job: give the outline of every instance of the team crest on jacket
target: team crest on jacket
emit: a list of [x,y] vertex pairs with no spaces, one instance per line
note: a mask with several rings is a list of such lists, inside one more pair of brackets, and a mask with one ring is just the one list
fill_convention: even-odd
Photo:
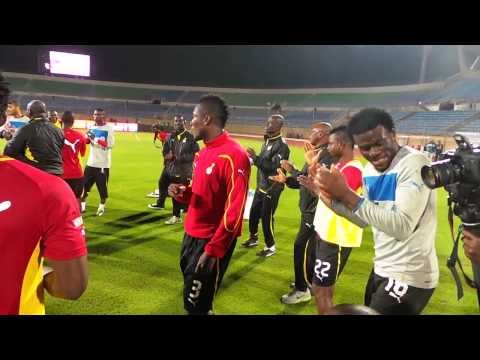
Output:
[[212,163],[206,170],[206,174],[209,175],[212,173],[214,166],[215,168],[215,163]]

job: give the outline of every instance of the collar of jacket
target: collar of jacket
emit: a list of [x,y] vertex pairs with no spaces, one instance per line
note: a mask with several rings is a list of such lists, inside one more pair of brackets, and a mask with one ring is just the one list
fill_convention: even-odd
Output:
[[221,134],[214,139],[208,142],[204,142],[207,148],[208,147],[214,147],[222,145],[228,141],[229,139],[229,133],[225,130],[223,130]]
[[37,121],[50,121],[47,118],[43,117],[33,117],[35,118],[31,118],[29,122],[31,123]]
[[180,133],[176,135],[176,138],[179,140],[183,134],[188,130],[184,129],[183,132]]
[[282,134],[280,134],[276,136],[269,138],[266,134],[265,137],[266,143],[271,142],[269,141],[275,140],[282,137]]

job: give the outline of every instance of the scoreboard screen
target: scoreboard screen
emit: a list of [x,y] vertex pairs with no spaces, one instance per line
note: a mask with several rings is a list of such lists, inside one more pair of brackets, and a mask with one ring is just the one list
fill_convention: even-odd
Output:
[[49,73],[53,74],[66,75],[87,77],[91,77],[90,71],[91,65],[90,56],[88,55],[71,53],[55,51],[49,51],[49,61],[44,64],[45,68]]

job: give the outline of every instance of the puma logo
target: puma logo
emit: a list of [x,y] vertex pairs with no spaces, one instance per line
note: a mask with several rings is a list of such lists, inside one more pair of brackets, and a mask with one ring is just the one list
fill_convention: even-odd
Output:
[[4,201],[0,203],[0,212],[2,212],[10,208],[11,206],[11,201]]
[[64,142],[64,144],[70,147],[74,153],[76,152],[75,145],[79,142],[78,138],[74,143],[69,142],[69,140],[65,139]]
[[214,166],[215,168],[215,163],[212,163],[206,170],[206,174],[209,175],[212,173]]

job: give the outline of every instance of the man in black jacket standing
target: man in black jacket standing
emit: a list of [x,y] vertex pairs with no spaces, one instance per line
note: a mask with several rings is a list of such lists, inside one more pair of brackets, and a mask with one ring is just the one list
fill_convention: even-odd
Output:
[[51,123],[47,117],[47,111],[46,106],[42,101],[36,100],[32,100],[27,106],[27,116],[31,119],[28,123],[17,131],[11,141],[8,142],[4,150],[4,154],[33,166],[48,173],[59,176],[63,174],[62,150],[64,143],[64,136],[62,130]]
[[249,219],[249,224],[250,238],[242,244],[245,248],[258,246],[258,227],[260,219],[262,220],[262,226],[266,247],[256,255],[263,257],[269,257],[275,254],[276,251],[274,237],[274,214],[277,207],[280,196],[284,188],[284,184],[279,184],[268,177],[277,174],[277,168],[279,168],[281,160],[288,160],[290,152],[289,147],[281,135],[284,118],[281,114],[272,114],[268,120],[265,130],[265,141],[258,156],[253,148],[248,148],[247,152],[253,163],[258,168],[257,173],[257,186],[251,208]]
[[281,160],[281,166],[284,171],[291,175],[287,176],[278,168],[278,175],[270,177],[271,179],[283,184],[284,183],[289,187],[295,189],[299,189],[300,193],[299,207],[301,212],[301,220],[300,227],[294,245],[294,266],[295,280],[292,291],[282,296],[281,302],[285,304],[293,304],[310,301],[311,297],[308,287],[304,269],[305,260],[308,256],[307,247],[310,239],[315,232],[313,222],[318,201],[318,197],[308,189],[300,184],[297,179],[300,175],[308,176],[309,167],[313,164],[318,162],[328,167],[332,164],[333,160],[327,149],[331,124],[322,122],[313,127],[309,142],[305,144],[304,148],[305,152],[305,163],[301,171],[296,169],[292,163],[286,160]]
[[[193,162],[195,154],[199,151],[199,146],[195,141],[192,134],[187,131],[185,127],[185,120],[183,116],[179,115],[174,117],[174,124],[175,130],[170,136],[163,148],[164,161],[164,168],[159,183],[159,197],[156,204],[149,205],[149,208],[156,209],[163,209],[168,187],[171,183],[184,183],[186,186],[191,179],[193,167]],[[173,208],[172,217],[164,223],[171,225],[181,222],[181,211],[185,207],[172,197]]]

